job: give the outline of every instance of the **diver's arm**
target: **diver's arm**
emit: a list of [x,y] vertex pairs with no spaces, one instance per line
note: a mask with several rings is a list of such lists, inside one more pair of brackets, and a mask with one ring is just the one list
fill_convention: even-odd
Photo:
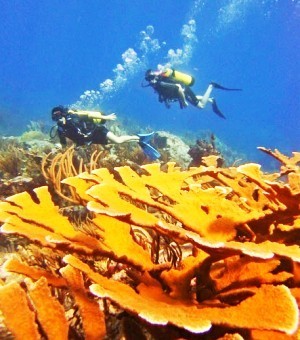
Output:
[[113,121],[117,119],[116,114],[114,113],[113,113],[106,115],[102,115],[102,119],[108,120],[112,120]]
[[69,110],[68,112],[72,114],[75,114],[79,116],[85,116],[92,119],[97,119],[112,120],[116,120],[116,114],[114,113],[107,115],[102,114],[100,111],[87,111],[85,110],[81,111],[77,111]]

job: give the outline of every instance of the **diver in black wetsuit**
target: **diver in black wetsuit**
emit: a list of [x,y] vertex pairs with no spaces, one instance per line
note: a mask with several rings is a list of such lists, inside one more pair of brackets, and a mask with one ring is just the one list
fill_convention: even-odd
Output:
[[188,106],[188,103],[200,109],[204,109],[207,103],[210,102],[215,113],[222,118],[226,118],[224,115],[219,109],[214,98],[210,97],[211,93],[214,88],[231,91],[240,91],[240,89],[234,89],[226,88],[216,83],[211,82],[203,96],[194,94],[190,87],[194,82],[194,78],[172,69],[168,69],[165,71],[154,71],[150,69],[145,72],[145,79],[149,84],[145,86],[151,86],[158,94],[160,102],[164,102],[167,108],[170,108],[170,102],[179,101],[180,108],[184,108]]
[[94,144],[100,144],[105,145],[109,143],[116,143],[118,144],[131,141],[138,142],[144,152],[150,159],[154,160],[160,157],[159,152],[149,144],[150,140],[154,136],[154,132],[147,134],[127,135],[117,136],[106,128],[105,124],[106,120],[115,120],[117,116],[113,113],[108,115],[105,115],[97,111],[87,111],[71,110],[66,107],[58,106],[53,108],[51,112],[52,120],[56,121],[57,125],[57,131],[60,142],[62,146],[65,146],[67,142],[67,138],[73,141],[78,146]]
[[109,143],[109,141],[115,143],[122,143],[132,141],[139,142],[139,136],[137,135],[130,136],[126,135],[121,136],[117,136],[107,129],[104,124],[108,120],[115,120],[117,115],[113,114],[105,115],[100,112],[92,111],[74,111],[62,106],[57,106],[52,109],[52,120],[56,121],[58,129],[57,130],[61,145],[66,145],[66,139],[69,138],[78,146],[86,144],[102,144],[104,145]]

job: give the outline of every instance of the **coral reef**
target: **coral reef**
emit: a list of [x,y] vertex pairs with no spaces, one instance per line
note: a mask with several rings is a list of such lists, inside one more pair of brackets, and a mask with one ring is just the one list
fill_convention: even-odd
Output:
[[[154,139],[153,145],[156,147],[160,147],[159,149],[162,156],[162,160],[164,163],[170,161],[175,162],[183,168],[187,168],[192,159],[188,153],[189,147],[182,139],[175,135],[165,131],[157,131],[158,138]],[[166,142],[162,143],[163,139]]]
[[0,199],[24,190],[30,190],[41,185],[45,184],[45,180],[41,173],[41,164],[42,158],[54,148],[54,144],[49,141],[49,136],[46,132],[46,127],[44,123],[31,121],[27,126],[27,130],[20,136],[16,137],[0,137]]
[[[44,176],[47,180],[48,175],[41,176],[41,163],[46,154],[46,165],[57,162],[70,160],[74,163],[74,170],[79,171],[83,164],[91,169],[90,161],[92,161],[94,167],[105,167],[112,170],[116,166],[128,165],[132,167],[137,168],[141,165],[151,162],[136,143],[100,145],[93,145],[77,148],[67,157],[61,157],[65,150],[61,148],[55,133],[55,128],[50,134],[51,140],[49,140],[49,136],[44,133],[44,126],[36,122],[31,122],[27,130],[19,137],[0,137],[0,199],[24,190],[28,190],[45,184]],[[158,133],[153,141],[153,145],[161,151],[163,156],[160,162],[164,163],[177,157],[177,164],[186,168],[190,159],[186,153],[188,148],[179,138],[173,135],[162,132],[162,136]],[[112,130],[119,135],[128,133],[116,125],[112,125]],[[73,148],[73,143],[69,140],[67,148]],[[68,175],[77,174],[74,171]]]
[[27,125],[27,129],[18,139],[22,142],[29,142],[39,140],[37,141],[45,140],[49,139],[49,137],[45,123],[41,121],[30,121],[30,124]]
[[42,158],[53,148],[53,144],[46,141],[31,141],[31,143],[23,142],[18,138],[14,137],[7,138],[3,137],[0,140],[0,199],[25,190],[29,190],[45,184],[45,180],[41,173],[41,166]]
[[204,157],[211,156],[209,155],[214,155],[219,156],[218,159],[218,165],[219,167],[223,166],[224,162],[224,160],[222,157],[221,153],[216,149],[215,141],[215,137],[212,133],[210,136],[210,140],[208,142],[204,139],[199,139],[197,140],[195,145],[190,147],[188,153],[192,158],[192,160],[189,165],[190,167],[204,165]]
[[[158,163],[142,165],[136,172],[129,166],[106,168],[82,168],[68,175],[64,162],[58,162],[47,174],[48,181],[61,182],[55,189],[72,198],[73,207],[84,207],[88,213],[85,218],[77,220],[62,212],[63,206],[54,203],[54,193],[46,186],[11,196],[0,204],[1,237],[7,240],[2,249],[0,293],[0,309],[2,313],[2,334],[18,339],[31,338],[65,339],[72,338],[99,339],[103,338],[180,339],[297,339],[299,335],[300,271],[299,224],[300,208],[300,152],[288,157],[279,152],[260,148],[281,163],[280,172],[264,174],[259,165],[251,163],[225,168],[216,168],[216,156],[204,157],[204,165],[181,171],[173,161],[163,166]],[[68,186],[71,190],[65,191],[62,186]],[[69,158],[68,169],[73,166]]]
[[[200,130],[198,131],[187,131],[182,137],[183,141],[190,146],[189,152],[196,152],[195,156],[191,155],[190,156],[195,159],[196,163],[193,165],[198,166],[201,162],[199,158],[202,156],[206,156],[211,154],[210,152],[215,155],[219,155],[223,162],[223,166],[228,166],[251,162],[251,158],[240,150],[234,149],[222,140],[210,130]],[[276,171],[277,167],[277,163],[272,169]],[[200,145],[200,150],[198,151],[197,149]],[[268,160],[269,164],[272,160]],[[199,153],[199,156],[196,155]]]

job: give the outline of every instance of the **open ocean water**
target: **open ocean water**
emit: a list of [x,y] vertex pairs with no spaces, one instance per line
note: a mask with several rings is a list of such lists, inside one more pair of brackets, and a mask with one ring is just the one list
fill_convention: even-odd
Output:
[[[0,0],[0,134],[7,136],[22,133],[30,121],[43,121],[51,127],[50,112],[52,107],[61,104],[79,108],[100,109],[107,113],[115,112],[121,120],[133,120],[142,128],[165,130],[180,136],[190,136],[195,139],[206,131],[212,132],[225,144],[236,151],[247,155],[248,160],[261,163],[267,167],[270,158],[257,150],[258,145],[277,150],[287,154],[300,150],[300,125],[299,121],[300,85],[299,61],[300,57],[300,0],[164,0],[64,0],[41,1],[31,0]],[[168,65],[192,75],[197,79],[193,87],[195,94],[203,94],[209,82],[214,81],[228,87],[243,88],[242,92],[213,91],[213,96],[227,119],[223,120],[213,113],[210,106],[201,111],[191,106],[182,111],[175,102],[169,110],[158,101],[152,89],[141,87],[145,71],[150,68],[156,69],[160,65]]]

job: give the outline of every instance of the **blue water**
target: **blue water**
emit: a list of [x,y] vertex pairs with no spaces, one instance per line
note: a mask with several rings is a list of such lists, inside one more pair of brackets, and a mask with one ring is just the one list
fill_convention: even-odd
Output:
[[[182,0],[149,1],[133,0],[48,0],[0,0],[0,133],[6,135],[21,133],[30,121],[41,120],[51,124],[49,113],[52,107],[61,104],[84,108],[102,109],[106,112],[116,112],[120,119],[128,118],[138,122],[141,127],[164,130],[181,135],[198,136],[203,131],[211,131],[224,143],[234,150],[246,154],[249,160],[264,163],[269,161],[256,147],[276,148],[287,154],[299,150],[300,134],[299,112],[300,84],[299,66],[300,54],[300,0],[200,0],[196,1]],[[214,90],[213,96],[228,119],[224,120],[216,116],[209,107],[204,110],[199,110],[191,106],[181,111],[176,103],[169,110],[159,103],[152,89],[140,87],[145,70],[167,64],[193,75],[197,79],[193,89],[197,94],[203,94],[209,82],[214,81],[229,87],[242,87],[243,92],[229,92]]]

